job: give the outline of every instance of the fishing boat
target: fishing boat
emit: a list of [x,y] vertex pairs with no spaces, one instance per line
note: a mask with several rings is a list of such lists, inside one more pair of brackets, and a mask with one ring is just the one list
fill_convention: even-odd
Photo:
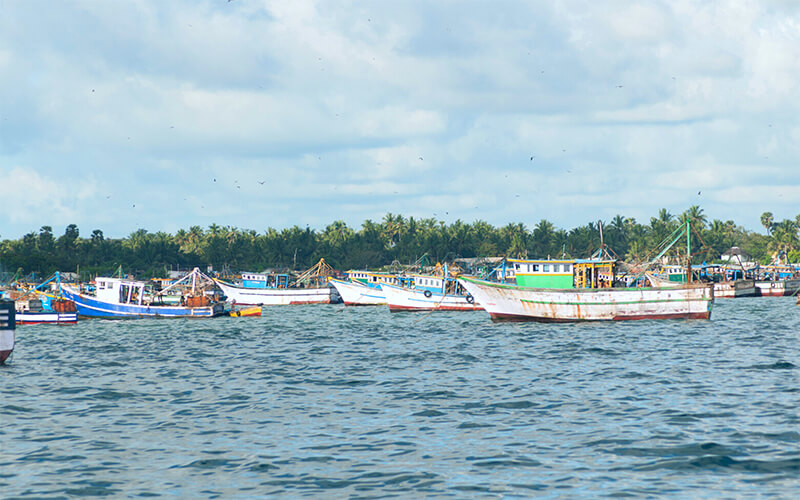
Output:
[[430,275],[420,274],[412,274],[401,276],[398,284],[382,283],[381,288],[385,294],[390,312],[407,311],[473,311],[482,309],[481,304],[457,282],[455,278],[449,275],[447,266],[437,266],[438,272]]
[[797,294],[800,289],[800,279],[782,279],[778,280],[760,280],[755,282],[755,286],[758,296],[773,297],[791,296]]
[[758,293],[755,280],[749,279],[742,279],[744,280],[723,281],[714,283],[714,298],[729,298],[754,297],[758,295]]
[[56,325],[77,325],[78,316],[75,304],[70,300],[63,298],[59,293],[61,278],[60,272],[56,272],[53,276],[19,296],[15,301],[16,319],[17,325],[51,324]]
[[58,325],[75,325],[78,321],[78,316],[76,306],[71,300],[61,299],[40,295],[42,296],[32,297],[15,301],[16,315],[17,325],[49,324]]
[[336,279],[331,278],[330,284],[335,287],[343,302],[347,306],[374,305],[387,305],[387,300],[385,294],[380,285],[373,287],[358,282]]
[[487,310],[493,320],[559,322],[611,320],[674,319],[709,319],[713,297],[713,287],[703,284],[663,288],[550,289],[528,288],[461,277],[458,282]]
[[344,280],[331,278],[329,283],[334,286],[346,306],[371,305],[387,305],[387,300],[385,294],[381,286],[383,283],[394,284],[398,283],[397,275],[393,274],[354,270],[351,270],[346,272],[348,279]]
[[[713,285],[700,283],[694,284],[689,271],[686,284],[667,287],[626,287],[616,276],[617,260],[595,256],[591,259],[568,261],[535,261],[519,260],[513,261],[517,284],[496,283],[460,276],[459,282],[486,310],[494,321],[524,321],[557,322],[624,320],[661,319],[709,319],[713,300]],[[671,236],[675,238],[653,261],[658,260],[683,234],[682,228]],[[691,255],[689,243],[690,228],[687,222],[685,231],[687,236],[687,256]]]
[[2,298],[0,298],[0,365],[4,364],[13,351],[15,342],[15,307],[13,301]]
[[317,264],[293,280],[289,274],[241,273],[241,283],[237,284],[214,278],[214,281],[223,292],[229,302],[239,305],[284,305],[307,304],[327,304],[337,302],[339,297],[334,288],[328,285],[328,281],[333,271],[322,258]]
[[[95,281],[95,291],[93,295],[62,283],[61,288],[64,297],[74,302],[80,317],[115,319],[155,318],[203,318],[219,316],[226,312],[223,303],[216,300],[214,296],[209,294],[209,289],[214,283],[196,268],[169,287],[159,291],[154,291],[147,282],[115,277],[98,277]],[[166,304],[160,297],[177,287],[183,287],[185,292],[179,305]]]
[[[761,266],[756,271],[757,277],[755,285],[759,296],[777,297],[784,296],[791,296],[797,294],[800,289],[800,269],[795,265],[789,263],[785,252],[781,251],[769,265]],[[787,259],[786,262],[782,261],[782,257]]]

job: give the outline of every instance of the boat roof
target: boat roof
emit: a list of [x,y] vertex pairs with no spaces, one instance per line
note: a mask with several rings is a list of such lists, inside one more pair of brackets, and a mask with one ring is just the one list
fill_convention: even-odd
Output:
[[577,263],[581,264],[594,263],[598,264],[605,263],[613,263],[618,262],[614,259],[508,259],[509,262],[522,263],[549,264],[547,263]]

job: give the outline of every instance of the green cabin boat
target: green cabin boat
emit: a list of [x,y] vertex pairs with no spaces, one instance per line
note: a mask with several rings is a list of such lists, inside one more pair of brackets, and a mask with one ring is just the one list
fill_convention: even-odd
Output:
[[514,273],[517,286],[532,288],[567,289],[612,288],[615,277],[615,265],[616,261],[603,259],[540,260],[522,259],[508,259]]

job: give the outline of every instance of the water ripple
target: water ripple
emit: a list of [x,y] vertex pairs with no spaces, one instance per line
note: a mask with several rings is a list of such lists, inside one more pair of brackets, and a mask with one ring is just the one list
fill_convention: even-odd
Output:
[[4,400],[0,408],[0,484],[4,497],[36,498],[77,496],[211,498],[280,496],[345,497],[678,497],[794,497],[799,466],[800,351],[800,311],[790,299],[719,300],[712,321],[648,321],[617,324],[493,324],[484,312],[392,315],[384,309],[304,306],[269,308],[261,318],[202,321],[83,321],[73,328],[23,327],[12,364],[0,368]]

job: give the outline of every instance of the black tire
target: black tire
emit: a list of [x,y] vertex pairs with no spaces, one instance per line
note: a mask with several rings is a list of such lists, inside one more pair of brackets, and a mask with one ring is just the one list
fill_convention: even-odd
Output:
[[466,301],[470,304],[473,304],[474,302],[474,298],[471,294],[467,294],[465,297]]
[[426,298],[430,298],[432,295],[431,291],[429,290],[425,290],[423,293]]

